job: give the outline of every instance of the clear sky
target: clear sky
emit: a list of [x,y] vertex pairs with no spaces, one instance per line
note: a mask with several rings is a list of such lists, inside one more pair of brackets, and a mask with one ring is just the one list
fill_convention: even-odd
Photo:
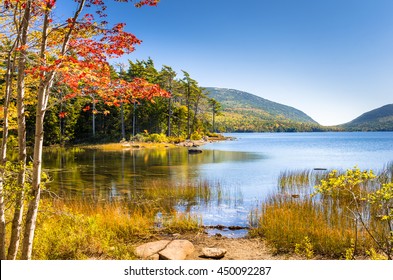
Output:
[[323,125],[333,125],[347,122],[365,112],[393,102],[393,0],[250,0],[246,1],[234,0],[162,0],[157,7],[132,8],[129,4],[108,2],[109,22],[127,22],[127,29],[144,42],[136,51],[125,59],[146,59],[151,56],[159,69],[163,64],[173,67],[176,72],[180,74],[182,69],[190,73],[191,77],[197,80],[201,86],[231,88],[246,91],[270,100],[298,108]]

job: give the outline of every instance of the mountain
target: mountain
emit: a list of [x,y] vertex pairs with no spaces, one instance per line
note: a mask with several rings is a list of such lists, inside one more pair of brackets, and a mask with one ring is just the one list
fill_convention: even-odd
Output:
[[344,124],[339,126],[346,130],[353,131],[393,131],[393,104],[389,104],[370,111],[363,114],[350,122]]
[[317,131],[324,130],[317,122],[303,112],[292,107],[277,103],[249,93],[233,89],[215,88],[209,87],[205,89],[208,93],[209,97],[213,98],[222,104],[222,115],[217,117],[216,122],[218,128],[222,131],[254,131],[258,132],[271,131]]

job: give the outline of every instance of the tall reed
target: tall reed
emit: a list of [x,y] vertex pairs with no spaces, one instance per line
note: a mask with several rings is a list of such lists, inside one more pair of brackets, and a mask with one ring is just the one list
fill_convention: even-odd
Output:
[[134,245],[144,240],[148,240],[155,235],[163,231],[167,233],[194,231],[200,230],[200,218],[174,212],[165,222],[164,227],[157,227],[157,215],[162,210],[158,205],[143,203],[137,206],[124,199],[109,201],[82,198],[69,200],[65,199],[55,199],[43,198],[36,233],[33,254],[33,259],[43,259],[47,260],[54,259],[134,259]]
[[277,253],[285,253],[294,252],[296,244],[300,244],[305,237],[308,237],[313,245],[315,253],[330,258],[339,258],[343,256],[346,250],[350,248],[354,239],[361,240],[359,243],[364,250],[371,242],[364,231],[356,233],[355,227],[357,226],[349,213],[337,208],[336,203],[326,204],[322,204],[309,197],[295,198],[290,196],[274,195],[264,204],[261,210],[258,228],[253,230],[253,234],[262,236],[272,244],[276,249]]

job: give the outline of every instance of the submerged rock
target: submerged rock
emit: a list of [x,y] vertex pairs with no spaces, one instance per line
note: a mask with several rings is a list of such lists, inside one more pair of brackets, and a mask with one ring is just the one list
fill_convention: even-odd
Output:
[[202,150],[198,149],[189,149],[188,152],[190,154],[197,154],[202,153]]

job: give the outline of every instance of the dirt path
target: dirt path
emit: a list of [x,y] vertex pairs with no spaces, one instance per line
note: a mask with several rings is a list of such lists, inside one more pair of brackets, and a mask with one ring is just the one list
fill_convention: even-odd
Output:
[[206,260],[200,257],[203,247],[212,247],[221,248],[227,250],[224,260],[255,260],[272,259],[276,259],[276,258],[263,242],[257,239],[246,239],[242,238],[238,239],[224,238],[218,238],[212,237],[197,241],[193,241],[195,248],[194,253],[188,256],[187,259],[192,260]]
[[292,256],[280,256],[274,255],[273,251],[267,246],[265,242],[260,239],[254,238],[232,238],[212,236],[208,236],[205,234],[198,234],[194,236],[189,235],[176,237],[176,239],[186,239],[193,243],[195,250],[192,254],[187,257],[187,260],[207,260],[201,257],[202,253],[202,249],[206,247],[212,248],[212,247],[225,249],[227,252],[223,260],[265,260],[263,259],[274,260],[283,259],[283,257],[292,259]]

